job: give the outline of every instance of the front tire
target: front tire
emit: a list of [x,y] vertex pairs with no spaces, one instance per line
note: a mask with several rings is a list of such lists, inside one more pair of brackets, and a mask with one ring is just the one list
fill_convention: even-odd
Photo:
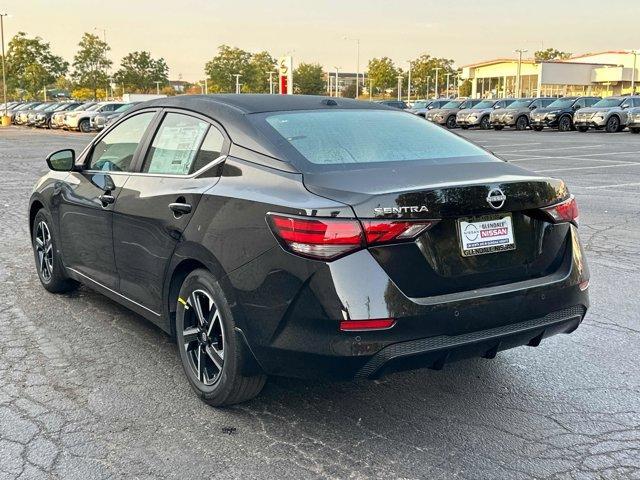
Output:
[[37,271],[41,283],[46,290],[52,293],[64,293],[75,289],[79,284],[73,280],[68,278],[62,264],[57,246],[57,240],[54,238],[52,226],[53,222],[47,212],[43,208],[36,213],[32,227],[32,242]]
[[558,130],[562,132],[567,132],[572,130],[573,128],[572,120],[569,116],[565,115],[566,116],[561,117],[558,123]]
[[521,116],[516,120],[515,128],[519,131],[525,130],[528,126],[529,122],[526,116]]
[[212,406],[224,406],[240,403],[251,399],[260,393],[266,381],[266,375],[260,374],[246,377],[240,373],[245,360],[241,336],[236,331],[236,324],[226,299],[217,281],[207,270],[197,269],[187,276],[182,285],[177,301],[176,318],[176,336],[180,358],[187,378],[193,389],[203,401]]
[[614,115],[615,116],[612,116],[608,119],[605,127],[605,131],[608,133],[615,133],[619,131],[620,131],[620,121],[618,117]]
[[79,131],[83,133],[90,133],[91,129],[90,125],[90,121],[88,119],[84,119],[79,122],[78,127]]
[[446,126],[448,129],[452,129],[456,127],[457,125],[455,116],[452,115],[448,117],[446,122]]
[[480,124],[480,128],[483,130],[487,130],[491,128],[489,116],[485,116],[481,118]]

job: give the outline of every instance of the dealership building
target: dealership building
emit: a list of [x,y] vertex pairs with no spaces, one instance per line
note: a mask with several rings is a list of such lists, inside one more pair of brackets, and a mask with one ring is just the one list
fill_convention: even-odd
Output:
[[[637,53],[626,51],[609,51],[575,56],[565,60],[543,61],[538,62],[528,59],[523,59],[520,65],[520,97],[584,95],[610,96],[632,93],[632,83],[638,84],[640,73],[640,60]],[[472,98],[492,98],[515,97],[517,92],[518,59],[496,59],[463,66],[461,77],[472,81]]]

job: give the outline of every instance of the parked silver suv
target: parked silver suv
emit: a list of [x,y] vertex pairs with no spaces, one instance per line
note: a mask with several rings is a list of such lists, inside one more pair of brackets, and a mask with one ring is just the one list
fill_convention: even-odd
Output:
[[496,130],[501,130],[506,126],[513,127],[517,130],[525,130],[530,124],[530,115],[533,110],[540,107],[545,107],[551,104],[556,98],[541,97],[539,98],[525,98],[517,99],[506,108],[492,112],[490,116],[490,122],[492,127]]
[[636,134],[640,134],[640,107],[635,107],[637,108],[632,108],[628,110],[628,127],[630,132]]
[[459,111],[456,117],[456,122],[463,130],[472,127],[479,127],[484,130],[491,129],[490,118],[490,114],[495,110],[501,109],[506,107],[513,103],[515,99],[487,99],[482,101],[470,109]]
[[635,107],[640,107],[640,96],[620,96],[618,97],[610,97],[602,99],[591,107],[578,110],[574,115],[573,120],[576,129],[581,132],[585,132],[592,128],[599,130],[604,129],[606,132],[611,133],[622,131],[628,124],[628,109]]
[[478,99],[468,99],[466,100],[453,100],[448,102],[438,109],[434,109],[428,112],[425,117],[428,120],[438,124],[443,125],[450,129],[457,127],[456,116],[461,110],[470,109],[482,101]]

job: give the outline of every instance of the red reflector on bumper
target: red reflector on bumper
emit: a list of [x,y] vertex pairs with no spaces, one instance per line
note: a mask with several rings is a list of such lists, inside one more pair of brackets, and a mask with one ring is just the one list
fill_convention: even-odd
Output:
[[356,331],[379,330],[389,329],[395,325],[395,319],[374,319],[372,320],[348,320],[340,322],[340,331]]

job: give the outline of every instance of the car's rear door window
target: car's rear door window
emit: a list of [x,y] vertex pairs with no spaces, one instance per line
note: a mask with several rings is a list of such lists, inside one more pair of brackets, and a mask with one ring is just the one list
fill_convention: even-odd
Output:
[[178,175],[185,175],[189,173],[209,128],[209,123],[191,116],[177,113],[167,113],[162,122],[155,136],[147,154],[143,170],[148,173]]
[[114,171],[122,171],[127,172],[131,171],[131,164],[137,148],[156,112],[145,112],[135,115],[121,123],[108,133],[94,146],[89,163],[89,170]]

